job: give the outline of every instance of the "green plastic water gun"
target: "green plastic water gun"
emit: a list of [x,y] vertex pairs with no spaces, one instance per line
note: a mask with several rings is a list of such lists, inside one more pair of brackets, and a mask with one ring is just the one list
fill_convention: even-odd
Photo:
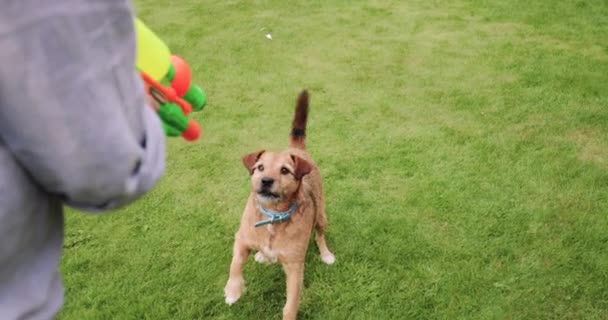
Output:
[[172,55],[167,45],[140,20],[136,17],[134,20],[137,39],[137,49],[136,66],[148,88],[150,94],[159,104],[158,114],[162,122],[166,135],[172,137],[181,136],[188,141],[195,141],[200,137],[201,131],[199,125],[193,120],[186,117],[193,111],[202,111],[207,101],[205,94],[202,89],[191,82],[191,70],[185,61],[176,55]]

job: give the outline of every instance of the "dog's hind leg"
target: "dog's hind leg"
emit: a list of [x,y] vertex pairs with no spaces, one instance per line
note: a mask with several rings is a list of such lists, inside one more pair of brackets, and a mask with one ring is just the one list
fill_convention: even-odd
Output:
[[246,261],[249,254],[249,249],[237,238],[234,244],[233,252],[233,256],[230,268],[230,275],[224,290],[225,298],[225,302],[230,305],[236,302],[240,297],[243,292],[244,288],[244,279],[242,273],[243,266]]
[[333,264],[335,261],[335,257],[328,248],[324,237],[326,228],[328,223],[326,215],[325,210],[323,195],[313,195],[313,199],[315,207],[315,239],[323,262],[329,265]]
[[265,255],[260,251],[258,251],[255,255],[254,260],[259,263],[268,263],[269,261]]

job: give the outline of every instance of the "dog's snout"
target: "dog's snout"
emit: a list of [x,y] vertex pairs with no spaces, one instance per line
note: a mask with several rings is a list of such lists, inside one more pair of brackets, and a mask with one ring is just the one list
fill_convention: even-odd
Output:
[[270,187],[274,183],[274,179],[270,177],[263,177],[261,180],[263,186],[266,187]]

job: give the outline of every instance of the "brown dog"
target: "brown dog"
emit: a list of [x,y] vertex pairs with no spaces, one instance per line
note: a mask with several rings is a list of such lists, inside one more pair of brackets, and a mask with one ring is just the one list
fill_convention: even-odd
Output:
[[251,175],[252,189],[242,217],[240,227],[235,236],[235,240],[229,278],[224,290],[226,303],[233,304],[239,299],[244,289],[244,280],[241,271],[251,250],[256,250],[255,260],[259,262],[281,263],[286,274],[287,300],[283,310],[283,319],[296,319],[300,293],[303,281],[304,261],[313,227],[316,231],[316,241],[323,261],[328,264],[334,264],[335,258],[327,247],[324,236],[324,232],[327,225],[320,172],[305,150],[305,134],[308,111],[308,92],[303,90],[298,99],[290,137],[290,148],[285,151],[276,153],[260,151],[246,155],[241,159]]

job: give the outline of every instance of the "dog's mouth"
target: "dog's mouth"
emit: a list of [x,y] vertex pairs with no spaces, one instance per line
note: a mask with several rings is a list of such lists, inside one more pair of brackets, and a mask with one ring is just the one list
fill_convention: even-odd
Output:
[[279,199],[280,197],[280,195],[276,193],[272,192],[268,190],[262,189],[257,192],[257,194],[263,197],[270,199]]

